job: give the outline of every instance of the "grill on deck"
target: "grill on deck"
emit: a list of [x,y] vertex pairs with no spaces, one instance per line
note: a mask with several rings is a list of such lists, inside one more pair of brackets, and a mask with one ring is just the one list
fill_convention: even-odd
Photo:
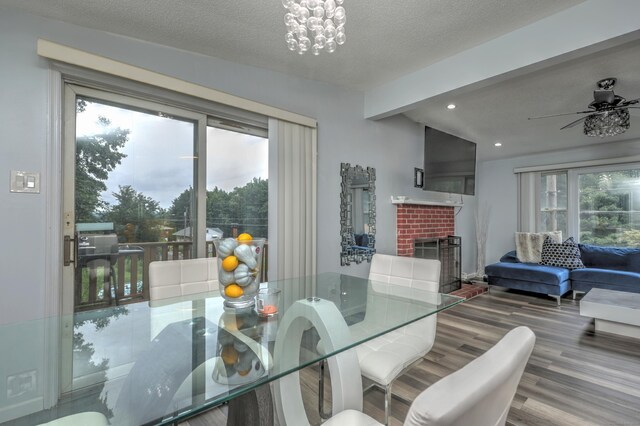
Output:
[[118,245],[118,239],[116,234],[90,234],[86,235],[78,235],[78,256],[81,264],[84,257],[88,261],[94,258],[100,258],[104,259],[114,254],[117,254],[119,250]]
[[[117,234],[85,234],[78,236],[78,259],[76,271],[76,309],[98,305],[105,305],[118,304],[124,299],[139,298],[143,296],[138,289],[138,282],[144,279],[143,270],[138,267],[138,260],[143,262],[144,248],[136,246],[119,246]],[[88,295],[84,294],[83,289],[88,284]],[[129,280],[125,282],[127,275]],[[125,261],[130,258],[130,262]]]

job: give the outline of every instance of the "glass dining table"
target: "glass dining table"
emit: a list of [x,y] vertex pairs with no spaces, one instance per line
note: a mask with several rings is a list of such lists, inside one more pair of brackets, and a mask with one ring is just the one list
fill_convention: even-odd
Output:
[[[0,398],[0,424],[13,412],[8,424],[39,424],[77,413],[90,411],[101,412],[114,425],[174,424],[219,405],[229,402],[228,424],[246,424],[250,418],[260,418],[259,425],[270,424],[272,416],[279,420],[279,424],[308,424],[303,405],[298,371],[326,359],[331,373],[333,411],[362,407],[362,384],[355,346],[408,324],[450,308],[464,300],[459,297],[334,273],[322,273],[314,276],[266,283],[267,288],[280,290],[277,311],[271,317],[261,317],[254,308],[232,309],[224,307],[222,298],[217,293],[204,293],[76,313],[70,318],[57,317],[0,326],[0,340],[4,345],[23,336],[46,334],[53,324],[73,323],[72,351],[59,350],[63,359],[58,363],[50,361],[53,354],[45,357],[44,365],[63,366],[57,374],[44,374],[35,367],[33,389],[28,387],[32,379],[11,350],[0,352],[0,364],[6,372],[13,367],[22,372],[19,383],[7,383],[7,398]],[[58,390],[49,407],[16,418],[16,406],[38,397],[46,401],[46,390],[54,388],[47,377],[55,377]],[[253,417],[246,413],[255,409]]]

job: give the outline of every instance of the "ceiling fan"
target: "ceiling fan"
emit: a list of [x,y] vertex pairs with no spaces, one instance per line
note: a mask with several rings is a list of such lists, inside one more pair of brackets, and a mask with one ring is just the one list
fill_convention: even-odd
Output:
[[614,93],[613,88],[618,80],[615,78],[606,78],[597,82],[597,88],[593,93],[594,100],[588,106],[589,110],[568,113],[548,115],[528,118],[529,120],[571,115],[575,115],[588,114],[562,127],[561,130],[573,127],[584,122],[584,134],[588,136],[597,136],[601,137],[618,135],[623,133],[630,128],[630,120],[629,109],[638,109],[640,106],[635,106],[640,102],[640,98],[628,100]]

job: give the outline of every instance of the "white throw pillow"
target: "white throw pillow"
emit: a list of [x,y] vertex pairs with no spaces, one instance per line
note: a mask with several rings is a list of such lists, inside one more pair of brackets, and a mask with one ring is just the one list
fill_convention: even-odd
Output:
[[544,242],[545,236],[549,236],[554,243],[562,243],[562,231],[552,231],[550,232],[537,233],[519,232],[515,232],[516,254],[519,261],[525,263],[540,263],[542,247]]

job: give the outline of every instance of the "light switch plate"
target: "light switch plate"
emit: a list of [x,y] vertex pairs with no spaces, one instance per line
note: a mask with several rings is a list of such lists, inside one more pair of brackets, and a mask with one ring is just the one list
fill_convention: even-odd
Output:
[[13,375],[9,375],[7,378],[7,400],[28,394],[36,393],[37,389],[37,370],[31,370]]
[[40,193],[40,173],[36,172],[16,171],[12,169],[10,179],[10,192],[15,193]]

